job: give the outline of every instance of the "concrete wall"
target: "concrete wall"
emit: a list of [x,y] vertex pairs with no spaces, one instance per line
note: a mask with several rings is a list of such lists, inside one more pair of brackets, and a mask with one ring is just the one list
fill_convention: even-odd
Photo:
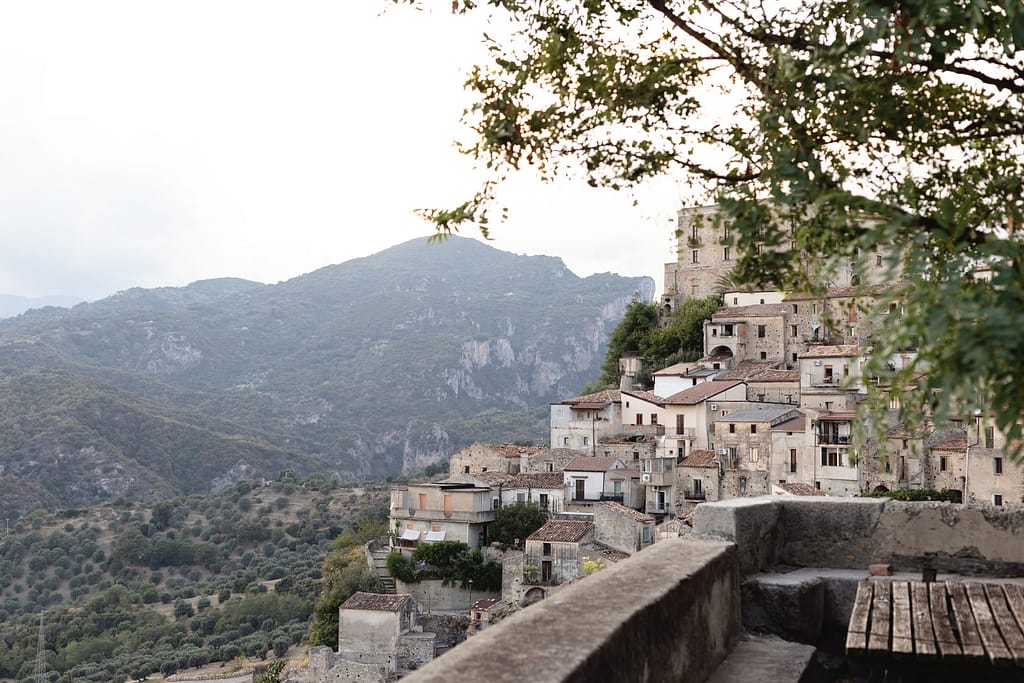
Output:
[[706,540],[670,539],[565,588],[556,594],[501,621],[402,680],[412,683],[449,683],[486,681],[493,683],[532,681],[702,681],[716,668],[739,637],[740,619],[738,557],[730,544]]
[[387,677],[384,671],[378,667],[345,661],[327,647],[314,647],[309,650],[307,674],[306,679],[314,683],[385,683]]
[[[629,553],[634,553],[653,543],[655,534],[655,525],[653,520],[644,522],[634,519],[630,516],[614,510],[605,505],[598,504],[593,507],[595,530],[595,540],[619,551]],[[643,541],[643,530],[646,526],[647,530],[647,542]],[[672,500],[669,496],[668,505],[672,505]]]
[[399,632],[399,612],[389,611],[343,609],[339,611],[339,641],[338,653],[343,660],[381,667],[389,671],[395,671],[397,667],[396,649]]
[[891,563],[898,569],[914,570],[929,562],[940,570],[967,574],[1020,575],[1024,568],[1024,511],[985,507],[970,507],[947,503],[912,503],[870,498],[829,499],[823,498],[778,497],[730,500],[696,507],[693,533],[736,542],[744,572],[756,572],[781,564],[793,566],[864,570],[871,563]]

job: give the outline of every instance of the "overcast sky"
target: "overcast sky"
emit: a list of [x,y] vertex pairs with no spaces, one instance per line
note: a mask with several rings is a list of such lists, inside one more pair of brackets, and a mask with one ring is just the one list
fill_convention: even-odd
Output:
[[[4,3],[0,11],[0,293],[28,296],[60,294],[95,299],[132,286],[182,285],[198,279],[228,276],[275,282],[428,234],[431,227],[413,214],[414,208],[448,206],[469,197],[481,177],[451,146],[454,139],[467,136],[458,119],[467,97],[460,90],[465,71],[482,53],[478,26],[446,13],[387,7],[386,0],[303,2],[32,2]],[[606,271],[654,277],[660,290],[663,263],[671,259],[672,215],[679,205],[678,189],[669,181],[640,190],[636,208],[629,194],[591,190],[580,181],[549,187],[524,176],[506,188],[502,203],[512,210],[509,223],[493,226],[494,247],[514,252],[560,256],[579,276]]]

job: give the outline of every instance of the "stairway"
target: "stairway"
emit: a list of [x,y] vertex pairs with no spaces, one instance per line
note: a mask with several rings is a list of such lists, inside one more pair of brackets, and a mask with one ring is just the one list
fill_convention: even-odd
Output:
[[370,551],[373,562],[373,566],[383,585],[384,593],[389,594],[396,594],[396,587],[394,578],[390,576],[386,566],[386,560],[389,550],[386,546],[380,548],[375,544]]

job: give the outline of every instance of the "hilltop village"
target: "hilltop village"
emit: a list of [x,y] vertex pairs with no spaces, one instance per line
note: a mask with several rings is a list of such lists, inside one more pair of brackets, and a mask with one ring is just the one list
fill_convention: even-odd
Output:
[[[550,445],[545,447],[476,443],[452,455],[445,481],[391,487],[389,547],[371,547],[371,555],[389,590],[385,596],[358,592],[340,608],[338,652],[314,651],[310,664],[316,681],[389,680],[416,668],[466,636],[437,615],[468,615],[469,635],[663,539],[687,534],[695,507],[704,502],[755,496],[850,496],[913,489],[941,492],[946,499],[981,506],[1016,507],[1024,500],[1024,469],[1004,457],[1004,438],[989,415],[977,410],[939,425],[927,421],[911,429],[896,421],[898,405],[893,397],[879,438],[854,449],[857,410],[869,391],[888,391],[884,379],[866,374],[868,339],[887,316],[900,316],[898,297],[882,311],[875,303],[879,293],[900,291],[891,253],[866,254],[830,279],[831,287],[819,296],[719,288],[732,267],[728,230],[707,219],[711,208],[681,211],[677,262],[666,264],[661,313],[665,319],[688,297],[723,296],[724,306],[703,324],[704,357],[655,371],[652,390],[639,389],[640,358],[622,357],[620,387],[563,400],[550,406]],[[418,547],[442,541],[460,541],[502,566],[501,591],[394,581],[383,566],[388,551],[411,559]],[[492,543],[488,530],[502,507],[529,502],[548,512],[548,522],[512,547]],[[909,347],[887,361],[891,369],[907,367],[916,351]]]

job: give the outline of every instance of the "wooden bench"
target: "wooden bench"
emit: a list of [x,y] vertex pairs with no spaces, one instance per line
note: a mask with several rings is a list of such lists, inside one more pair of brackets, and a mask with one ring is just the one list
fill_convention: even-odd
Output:
[[846,649],[849,655],[879,656],[932,661],[966,662],[987,659],[994,665],[1024,667],[1024,593],[1018,585],[969,582],[940,582],[861,580],[859,584],[847,634]]

